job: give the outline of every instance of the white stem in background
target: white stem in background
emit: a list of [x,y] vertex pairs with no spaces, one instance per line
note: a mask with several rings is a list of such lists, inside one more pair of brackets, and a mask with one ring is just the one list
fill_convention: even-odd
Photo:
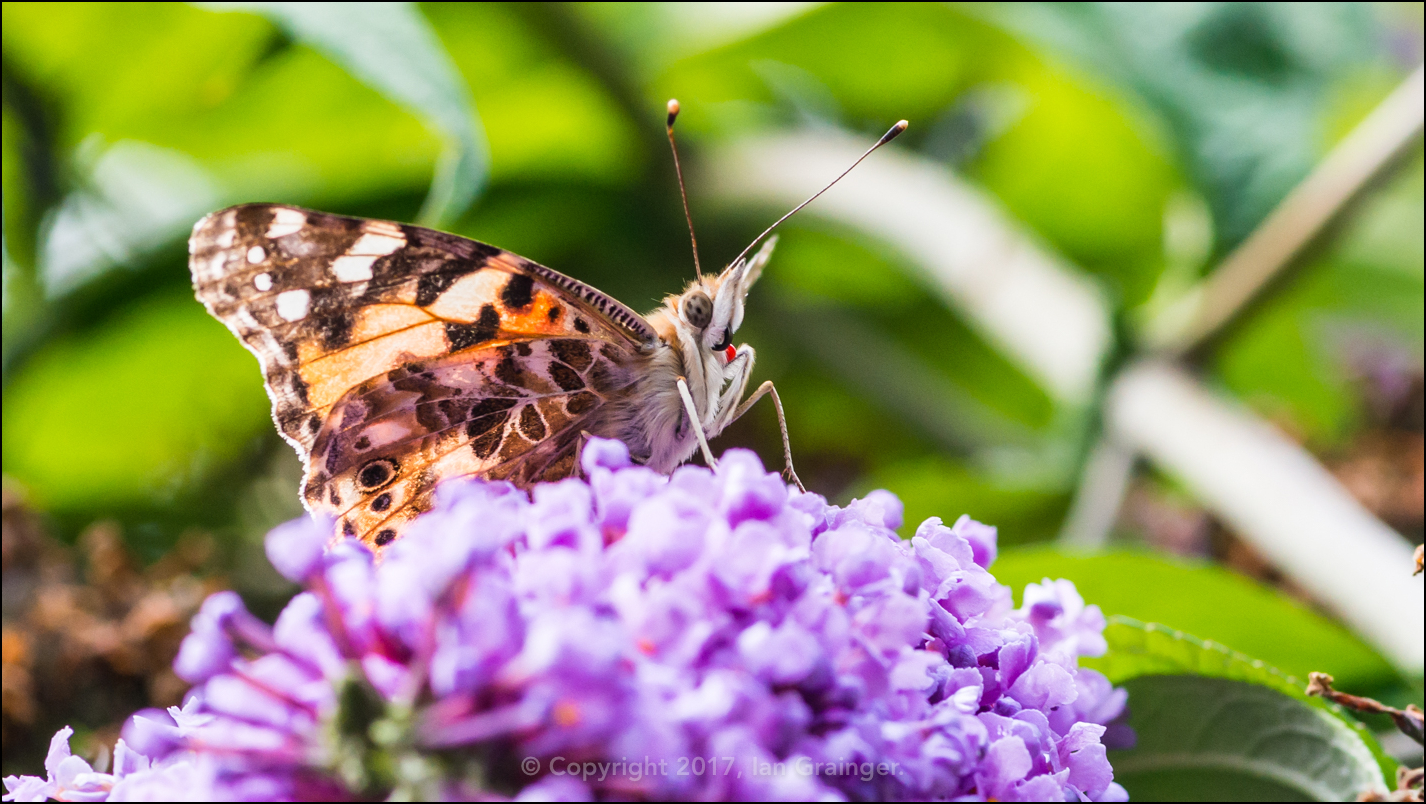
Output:
[[1102,549],[1106,544],[1116,522],[1133,473],[1137,457],[1134,451],[1117,442],[1113,437],[1105,436],[1100,438],[1091,451],[1083,468],[1079,487],[1060,534],[1060,545],[1076,549]]
[[1152,345],[1178,355],[1196,346],[1225,325],[1287,267],[1304,246],[1409,145],[1421,136],[1426,108],[1426,68],[1418,67],[1329,153],[1310,175],[1292,190],[1239,246],[1193,290],[1183,296],[1182,309],[1176,304],[1148,334]]
[[1341,616],[1351,627],[1404,670],[1420,673],[1426,646],[1421,577],[1412,578],[1412,551],[1407,541],[1361,506],[1306,450],[1251,413],[1206,391],[1181,370],[1161,362],[1145,362],[1128,368],[1119,375],[1110,392],[1106,413],[1108,426],[1123,443],[1138,450],[1188,486],[1195,496],[1277,567]]
[[[1088,401],[1111,337],[1106,303],[1091,281],[1038,246],[986,196],[957,179],[943,165],[898,151],[891,145],[865,161],[803,213],[834,219],[893,244],[924,272],[923,279],[1060,401],[1076,405]],[[776,208],[799,202],[825,177],[835,176],[865,150],[865,142],[825,131],[744,141],[715,156],[704,173],[705,181],[726,199],[742,204],[754,201]]]

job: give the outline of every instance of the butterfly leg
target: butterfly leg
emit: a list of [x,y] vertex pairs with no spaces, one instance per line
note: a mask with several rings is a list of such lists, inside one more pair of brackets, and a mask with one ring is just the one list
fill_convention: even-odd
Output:
[[700,445],[705,461],[711,470],[717,467],[710,449],[701,423],[699,414],[686,381],[685,377],[678,377],[677,386],[685,408],[686,413]]
[[787,426],[782,404],[772,381],[765,381],[744,401],[733,412],[726,424],[731,424],[747,412],[755,402],[765,395],[770,395],[776,411],[784,449],[785,472],[801,492],[807,490],[796,474],[793,465]]

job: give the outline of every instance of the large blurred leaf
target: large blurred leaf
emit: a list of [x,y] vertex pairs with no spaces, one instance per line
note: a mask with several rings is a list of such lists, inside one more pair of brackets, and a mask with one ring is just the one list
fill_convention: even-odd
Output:
[[128,138],[168,144],[160,135],[166,126],[183,125],[183,117],[212,108],[229,96],[274,37],[271,26],[258,18],[239,15],[215,15],[184,4],[98,4],[31,3],[3,5],[3,40],[7,70],[16,70],[16,77],[40,87],[40,102],[52,104],[59,147],[68,150],[96,131],[111,141]]
[[1141,621],[1162,623],[1239,650],[1305,680],[1310,671],[1330,672],[1347,687],[1364,691],[1391,685],[1399,679],[1390,664],[1351,633],[1300,604],[1254,582],[1208,564],[1191,564],[1146,553],[1116,552],[1085,556],[1044,547],[1001,552],[992,572],[1019,594],[1026,584],[1048,578],[1072,579],[1087,602],[1099,605],[1106,615],[1124,615]]
[[258,11],[276,22],[297,39],[316,48],[363,82],[420,116],[446,139],[430,191],[417,219],[426,225],[435,226],[455,220],[473,201],[485,181],[489,159],[479,123],[465,84],[436,36],[413,3],[379,2],[344,4],[289,2],[227,2],[204,4],[213,9]]
[[1271,688],[1235,680],[1193,675],[1148,675],[1124,682],[1130,701],[1130,723],[1137,736],[1133,749],[1109,752],[1117,783],[1124,785],[1132,800],[1171,801],[1354,801],[1360,792],[1386,790],[1386,783],[1376,758],[1361,734],[1330,713]]
[[1124,305],[1135,305],[1150,294],[1162,265],[1162,227],[1166,204],[1179,179],[1168,160],[1166,145],[1105,86],[1096,86],[1086,76],[1075,76],[1027,60],[1009,80],[1024,99],[1025,113],[1001,135],[988,141],[979,156],[968,165],[970,175],[985,185],[1021,220],[1085,268],[1104,276]]
[[43,348],[19,370],[5,391],[3,439],[4,471],[27,486],[42,509],[90,511],[156,505],[208,478],[210,472],[250,448],[252,439],[272,429],[257,364],[230,333],[185,292],[155,297],[85,334],[55,342]]
[[[626,179],[637,162],[634,131],[605,87],[570,61],[569,56],[547,42],[507,8],[497,4],[436,3],[422,6],[480,107],[491,150],[492,175],[497,181],[530,178],[569,182],[588,180],[604,183]],[[659,120],[654,108],[647,122]]]
[[674,64],[653,86],[656,97],[678,96],[685,105],[684,125],[691,131],[723,130],[746,136],[748,123],[775,121],[777,109],[749,105],[799,101],[781,93],[810,91],[770,77],[765,66],[771,62],[793,68],[829,90],[846,121],[858,125],[865,121],[881,130],[899,117],[925,123],[938,115],[961,90],[1000,67],[1003,60],[1023,57],[1023,51],[1001,32],[950,7],[930,4],[897,6],[895,14],[872,4],[837,4],[816,9],[765,32]]
[[1331,3],[1292,5],[1262,3],[1135,4],[1090,3],[1072,4],[1029,3],[995,5],[994,15],[1014,29],[1139,94],[1156,111],[1170,132],[1180,159],[1212,207],[1220,254],[1239,242],[1310,169],[1325,149],[1334,83],[1359,70],[1376,70],[1381,51],[1371,9],[1361,4]]

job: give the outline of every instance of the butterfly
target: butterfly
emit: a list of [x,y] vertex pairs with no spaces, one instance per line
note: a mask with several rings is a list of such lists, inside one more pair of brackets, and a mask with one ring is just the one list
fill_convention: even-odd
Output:
[[[792,467],[781,403],[770,381],[744,399],[755,361],[754,348],[731,341],[744,316],[745,298],[770,258],[775,237],[748,259],[747,250],[718,275],[699,276],[646,317],[583,282],[505,250],[466,238],[412,225],[342,216],[278,204],[243,204],[209,214],[195,225],[190,241],[190,269],[197,298],[259,359],[277,428],[304,461],[301,497],[307,508],[336,518],[335,538],[356,537],[377,551],[397,539],[414,518],[432,507],[438,482],[460,476],[507,480],[523,488],[576,475],[579,450],[587,436],[615,438],[627,445],[634,460],[662,473],[670,472],[701,448],[708,465],[716,465],[706,444],[768,393],[777,407],[789,477],[801,488]],[[670,103],[669,136],[678,110]]]

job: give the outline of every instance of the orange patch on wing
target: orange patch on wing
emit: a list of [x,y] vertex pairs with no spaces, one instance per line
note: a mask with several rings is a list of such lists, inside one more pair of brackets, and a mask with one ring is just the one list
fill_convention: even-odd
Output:
[[350,339],[350,343],[361,343],[433,320],[432,316],[420,308],[413,305],[395,304],[376,304],[361,308],[352,326]]
[[518,312],[501,306],[501,330],[522,335],[560,335],[574,332],[563,316],[556,316],[556,322],[551,322],[549,313],[555,306],[564,307],[550,294],[538,285],[541,289],[535,292],[532,303]]
[[372,366],[398,366],[406,362],[443,356],[450,351],[442,322],[433,322],[404,330],[397,334],[373,339],[321,357],[321,345],[315,342],[302,343],[299,347],[302,379],[308,384],[308,403],[312,409],[326,409],[334,403],[349,389],[368,379],[372,374]]

